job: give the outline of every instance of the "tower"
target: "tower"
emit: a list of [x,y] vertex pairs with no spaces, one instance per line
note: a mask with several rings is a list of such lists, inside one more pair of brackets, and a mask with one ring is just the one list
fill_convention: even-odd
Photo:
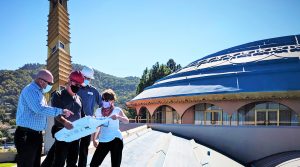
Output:
[[50,8],[48,18],[48,35],[47,44],[48,48],[47,65],[47,69],[53,74],[54,80],[53,90],[60,90],[65,84],[68,80],[68,76],[72,69],[71,63],[70,48],[69,16],[67,8],[67,0],[50,0]]
[[[53,74],[54,80],[54,84],[52,90],[61,90],[67,82],[68,81],[68,77],[72,69],[71,63],[70,48],[69,16],[67,8],[67,0],[49,0],[50,4],[50,8],[48,18],[48,35],[47,44],[48,48],[47,65],[47,69]],[[51,128],[54,122],[53,118],[48,118],[48,126],[46,130],[45,136],[44,153],[47,153],[54,141],[51,135]],[[49,98],[49,94],[45,97]]]

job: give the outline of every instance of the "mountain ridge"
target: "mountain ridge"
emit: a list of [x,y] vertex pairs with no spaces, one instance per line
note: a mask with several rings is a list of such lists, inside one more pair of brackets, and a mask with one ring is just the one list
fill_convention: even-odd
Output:
[[[24,87],[32,81],[36,73],[41,69],[45,68],[45,64],[33,63],[28,63],[15,70],[0,70],[0,119],[3,121],[11,119],[15,119],[16,110],[17,108],[18,98],[21,91]],[[118,98],[116,102],[118,106],[123,107],[121,108],[126,108],[125,103],[134,97],[135,95],[136,88],[140,80],[140,78],[132,76],[124,77],[118,77],[98,71],[98,70],[94,69],[95,74],[95,78],[91,83],[100,93],[108,88],[113,89],[116,93]],[[73,70],[81,70],[83,67],[83,65],[77,64],[72,64]]]

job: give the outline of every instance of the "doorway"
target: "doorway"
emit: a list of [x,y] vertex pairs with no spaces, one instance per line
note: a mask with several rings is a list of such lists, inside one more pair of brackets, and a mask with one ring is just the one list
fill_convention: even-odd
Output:
[[208,110],[204,112],[205,114],[205,125],[222,125],[222,110]]
[[279,126],[279,110],[255,110],[255,125],[264,125],[269,126],[267,125],[272,126],[272,125],[275,126]]

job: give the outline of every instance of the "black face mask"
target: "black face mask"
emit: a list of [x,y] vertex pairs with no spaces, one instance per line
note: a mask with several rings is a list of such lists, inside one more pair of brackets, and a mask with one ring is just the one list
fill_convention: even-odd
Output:
[[79,91],[80,87],[73,85],[71,85],[71,89],[73,93],[77,93]]

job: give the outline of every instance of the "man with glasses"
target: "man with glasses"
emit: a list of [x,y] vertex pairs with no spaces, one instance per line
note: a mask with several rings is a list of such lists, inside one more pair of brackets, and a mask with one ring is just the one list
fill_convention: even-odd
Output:
[[[97,103],[100,108],[102,105],[102,99],[100,94],[97,90],[96,88],[91,85],[91,80],[94,79],[94,70],[90,67],[86,67],[85,65],[81,71],[84,76],[84,80],[83,87],[81,87],[78,93],[82,100],[83,106],[83,116],[87,115],[88,116],[93,116],[96,105]],[[87,162],[88,150],[91,140],[91,134],[87,136],[80,139],[80,143],[79,156],[78,167],[86,167]]]
[[[60,92],[55,92],[52,96],[51,102],[53,106],[67,108],[73,111],[75,114],[67,118],[63,116],[55,117],[54,124],[52,128],[52,135],[54,136],[55,133],[64,128],[71,129],[73,128],[72,122],[73,122],[81,118],[82,109],[82,105],[81,98],[77,94],[81,86],[84,81],[84,77],[80,71],[73,71],[69,76],[69,80],[67,84],[65,89]],[[48,153],[46,158],[41,166],[44,167],[51,167],[49,166],[58,167],[63,167],[67,159],[67,166],[76,166],[77,161],[78,157],[79,145],[79,139],[71,142],[67,142],[55,140],[54,144],[53,144]]]
[[74,114],[68,109],[64,109],[48,106],[45,98],[43,94],[48,92],[51,90],[53,83],[53,77],[50,71],[43,69],[38,72],[34,81],[32,82],[23,89],[19,97],[18,106],[16,116],[16,124],[17,126],[14,139],[18,155],[17,156],[17,167],[40,167],[40,162],[42,149],[42,145],[43,141],[42,131],[46,129],[47,123],[47,116],[56,116],[63,115],[67,117]]

